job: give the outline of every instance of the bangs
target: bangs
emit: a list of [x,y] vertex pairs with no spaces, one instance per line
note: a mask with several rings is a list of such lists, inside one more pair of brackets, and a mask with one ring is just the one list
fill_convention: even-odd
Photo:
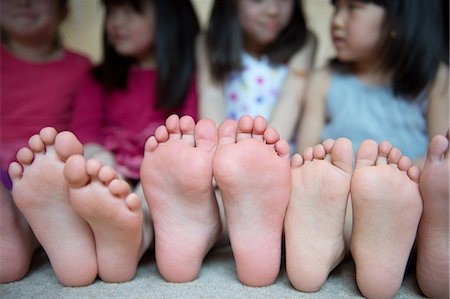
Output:
[[[379,6],[386,7],[387,5],[387,1],[389,0],[350,0],[348,1],[353,1],[365,3],[371,3]],[[332,5],[334,6],[338,0],[331,0]]]
[[102,1],[108,11],[112,6],[130,5],[136,12],[143,12],[143,2],[148,0],[104,0]]

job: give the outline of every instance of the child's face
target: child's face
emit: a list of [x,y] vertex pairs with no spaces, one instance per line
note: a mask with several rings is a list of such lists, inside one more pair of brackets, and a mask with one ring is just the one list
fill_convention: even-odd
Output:
[[267,45],[274,41],[285,28],[288,24],[291,18],[293,11],[293,0],[237,0],[237,4],[238,16],[245,39],[246,48],[254,48],[258,49]]
[[13,40],[17,39],[22,40],[32,40],[41,41],[54,40],[59,25],[66,15],[66,11],[62,8],[57,0],[0,0],[1,5],[0,14],[0,23],[2,28],[6,33],[9,40]]
[[375,61],[381,42],[382,29],[385,16],[385,8],[371,3],[366,3],[355,0],[337,0],[336,3],[331,25],[331,33],[338,59],[344,62],[362,62]]
[[109,41],[116,51],[121,55],[135,58],[139,61],[145,61],[152,53],[155,30],[155,17],[154,4],[150,1],[145,1],[142,12],[138,12],[130,5],[119,5],[110,7],[109,13],[106,19],[106,30]]

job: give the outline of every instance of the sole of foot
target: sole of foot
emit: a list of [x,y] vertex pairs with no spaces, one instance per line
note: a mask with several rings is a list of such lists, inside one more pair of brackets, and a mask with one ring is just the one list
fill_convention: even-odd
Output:
[[130,193],[130,188],[127,182],[119,178],[115,170],[110,167],[101,165],[97,160],[91,159],[86,161],[82,155],[73,155],[67,160],[64,170],[64,175],[69,185],[69,196],[72,207],[78,214],[88,222],[94,235],[99,276],[105,282],[123,282],[131,280],[135,275],[140,256],[143,217],[140,200],[134,193]]
[[66,160],[73,154],[83,154],[83,146],[71,132],[58,132],[53,128],[46,127],[29,139],[29,147],[25,147],[19,150],[17,154],[18,163],[14,162],[10,165],[9,173],[13,183],[13,188],[12,192],[15,204],[30,225],[36,237],[48,255],[53,269],[59,281],[66,286],[84,286],[93,282],[97,274],[97,264],[95,252],[95,245],[92,233],[88,223],[73,210],[69,202],[68,184],[63,175],[63,171]]
[[306,149],[302,157],[298,154],[294,155],[291,161],[292,173],[292,184],[291,195],[285,219],[286,267],[289,280],[296,289],[305,292],[317,292],[325,282],[330,272],[343,259],[345,251],[344,232],[344,223],[352,173],[353,151],[351,141],[343,138],[336,141],[330,139],[312,148]]
[[214,122],[207,120],[201,120],[196,124],[190,116],[184,116],[180,119],[177,115],[172,115],[166,120],[166,124],[155,131],[155,135],[149,138],[146,143],[144,157],[140,172],[143,189],[152,217],[155,234],[155,254],[159,272],[166,281],[173,282],[185,282],[192,281],[198,276],[203,259],[217,240],[220,234],[220,223],[219,212],[212,184],[212,172],[211,163],[217,144],[217,130]]
[[222,197],[231,245],[236,264],[236,269],[239,280],[245,285],[254,286],[266,286],[272,284],[277,278],[280,269],[281,257],[281,242],[284,218],[290,195],[291,177],[289,161],[289,146],[286,141],[281,140],[276,130],[267,128],[267,123],[261,116],[254,119],[248,116],[244,116],[237,122],[233,120],[227,120],[219,128],[219,142],[213,161],[213,173]]
[[449,298],[449,179],[450,157],[449,138],[439,135],[434,137],[430,143],[425,164],[422,173],[420,181],[420,188],[424,204],[424,208],[419,228],[417,240],[417,256],[416,273],[419,286],[425,295],[432,298]]
[[396,294],[402,283],[407,263],[415,238],[422,211],[422,201],[419,188],[420,169],[412,165],[411,159],[401,155],[401,151],[387,142],[377,143],[371,140],[365,140],[357,151],[355,168],[351,183],[351,194],[353,211],[353,225],[350,243],[350,248],[355,264],[357,285],[364,296],[370,298],[392,298]]

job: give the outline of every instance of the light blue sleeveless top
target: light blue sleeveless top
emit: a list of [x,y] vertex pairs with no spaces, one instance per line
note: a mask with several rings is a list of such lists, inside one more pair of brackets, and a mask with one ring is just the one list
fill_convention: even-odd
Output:
[[353,75],[332,72],[330,80],[330,84],[326,102],[326,112],[327,122],[321,136],[322,140],[330,138],[348,137],[352,142],[355,153],[361,143],[366,139],[372,139],[379,143],[384,140],[389,141],[411,159],[415,159],[425,155],[427,149],[428,141],[426,126],[427,95],[423,93],[412,101],[394,95],[391,86],[368,86]]

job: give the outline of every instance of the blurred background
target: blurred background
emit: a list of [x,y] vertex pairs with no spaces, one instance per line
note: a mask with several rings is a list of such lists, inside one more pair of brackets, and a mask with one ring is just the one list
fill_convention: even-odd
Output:
[[[78,51],[88,56],[95,63],[101,59],[101,36],[103,19],[104,15],[103,8],[100,0],[70,0],[70,13],[62,27],[62,35],[64,43],[67,47]],[[329,33],[329,28],[332,11],[332,6],[329,0],[303,0],[303,6],[304,10],[310,30],[314,32],[318,40],[318,51],[316,57],[315,66],[320,67],[324,65],[328,59],[334,55],[334,52]],[[203,28],[207,26],[210,11],[212,6],[213,0],[191,0],[196,10],[200,22]]]

